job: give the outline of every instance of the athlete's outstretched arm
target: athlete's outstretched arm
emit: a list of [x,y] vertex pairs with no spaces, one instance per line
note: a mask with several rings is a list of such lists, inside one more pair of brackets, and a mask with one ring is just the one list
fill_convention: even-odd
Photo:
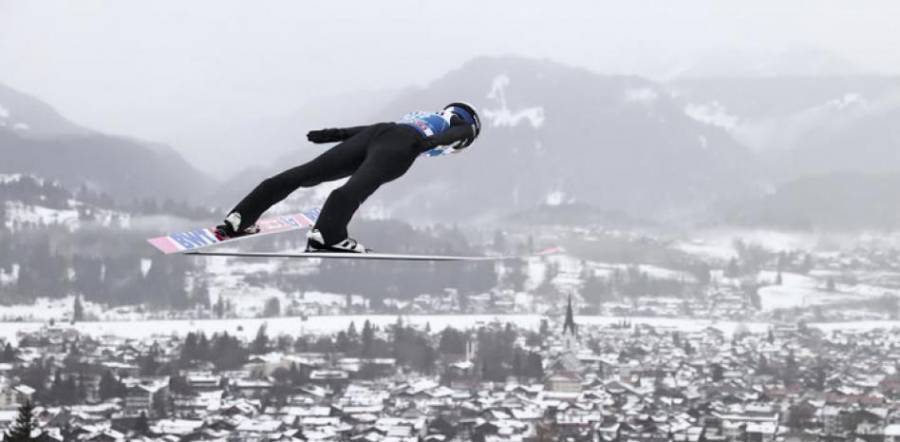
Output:
[[344,141],[370,127],[371,126],[354,126],[356,127],[338,128],[328,128],[319,130],[315,130],[308,132],[307,137],[310,142],[317,143],[326,143]]
[[474,139],[476,134],[473,126],[467,125],[457,125],[450,128],[445,131],[424,139],[422,144],[423,148],[429,149],[439,146],[455,144],[461,142],[460,148],[470,143],[466,142]]

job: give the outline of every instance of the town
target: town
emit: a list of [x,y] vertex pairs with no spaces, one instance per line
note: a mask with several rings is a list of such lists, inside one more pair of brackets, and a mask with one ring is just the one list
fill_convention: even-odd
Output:
[[754,441],[842,441],[897,442],[900,438],[900,335],[897,330],[827,331],[801,323],[774,323],[763,333],[737,329],[729,335],[713,327],[691,331],[621,322],[604,326],[580,325],[570,299],[562,319],[542,320],[539,329],[531,330],[498,321],[474,328],[433,330],[405,324],[401,316],[389,327],[379,328],[366,321],[332,335],[269,335],[264,325],[251,341],[223,334],[156,335],[151,339],[92,338],[66,325],[48,325],[36,332],[22,333],[18,343],[7,343],[3,350],[0,424],[7,426],[10,441],[23,431],[39,441],[215,441],[616,441],[657,442]]

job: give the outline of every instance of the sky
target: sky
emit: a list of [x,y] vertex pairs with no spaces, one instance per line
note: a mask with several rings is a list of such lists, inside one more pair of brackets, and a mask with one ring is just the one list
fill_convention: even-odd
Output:
[[170,144],[196,163],[214,153],[226,129],[248,119],[279,117],[332,95],[423,85],[472,58],[481,55],[518,55],[545,58],[606,73],[634,73],[663,79],[713,53],[730,60],[797,48],[815,49],[833,56],[859,72],[900,74],[900,41],[895,30],[900,1],[775,0],[731,1],[606,1],[486,0],[426,1],[284,1],[78,0],[0,0],[0,82],[45,100],[74,121],[92,128]]

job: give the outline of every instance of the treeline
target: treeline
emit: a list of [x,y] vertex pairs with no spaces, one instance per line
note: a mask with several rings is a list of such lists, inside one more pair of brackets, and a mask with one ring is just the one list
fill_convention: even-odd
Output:
[[[383,331],[366,320],[360,329],[353,323],[345,330],[329,336],[306,336],[296,337],[285,335],[270,338],[264,325],[258,330],[254,339],[247,342],[225,333],[208,336],[201,332],[187,334],[177,356],[172,359],[176,371],[210,365],[217,370],[232,370],[242,367],[255,355],[276,351],[287,353],[321,353],[370,360],[378,358],[392,358],[400,369],[420,373],[435,374],[440,360],[455,361],[465,358],[467,345],[474,349],[476,372],[483,380],[504,381],[510,377],[527,378],[539,378],[543,376],[542,359],[538,352],[522,348],[517,344],[522,332],[508,324],[503,327],[483,327],[474,332],[463,331],[450,327],[433,334],[428,326],[424,330],[407,325],[399,320]],[[154,362],[160,356],[148,353],[149,357],[141,359],[141,373],[154,374],[171,371]],[[539,347],[543,339],[539,333],[527,332],[526,339],[532,349]],[[359,376],[371,378],[374,374],[364,366]],[[298,382],[308,381],[308,377],[293,378]],[[299,366],[293,373],[303,373]]]
[[[335,357],[359,357],[363,363],[355,377],[373,379],[395,373],[372,362],[375,358],[392,358],[395,362],[395,369],[406,373],[442,374],[443,381],[449,381],[447,364],[465,359],[467,347],[474,350],[473,367],[469,375],[478,380],[503,382],[511,378],[540,379],[544,375],[542,358],[534,349],[540,346],[548,332],[544,326],[541,332],[524,332],[510,325],[481,327],[477,330],[464,331],[449,327],[434,334],[428,326],[424,330],[406,325],[398,318],[397,322],[382,330],[367,321],[359,329],[354,322],[347,329],[331,335],[294,337],[289,335],[270,337],[264,324],[258,331],[254,339],[245,341],[227,333],[218,333],[208,336],[201,332],[188,334],[172,354],[154,343],[137,356],[135,363],[141,376],[169,376],[171,389],[177,393],[191,393],[183,371],[192,369],[226,371],[248,368],[253,356],[274,351],[289,353],[323,353]],[[0,361],[13,363],[15,367],[10,375],[35,390],[33,397],[40,404],[69,405],[85,403],[99,378],[99,391],[94,392],[100,400],[126,396],[126,386],[114,373],[84,359],[85,350],[98,344],[90,339],[76,339],[65,343],[60,358],[51,356],[24,363],[17,359],[17,350],[8,344],[0,352]],[[294,387],[309,382],[312,367],[293,365],[276,369],[269,377],[276,382],[278,394],[286,394]],[[43,347],[50,345],[47,340],[20,341],[20,346]],[[527,347],[518,346],[521,337],[526,341]]]
[[[76,209],[80,221],[90,221],[98,208],[141,214],[163,213],[191,218],[210,217],[211,211],[171,201],[158,204],[152,200],[135,201],[132,205],[114,202],[109,196],[94,192],[84,185],[74,193],[52,181],[24,175],[11,179],[0,181],[0,269],[7,276],[7,283],[0,286],[0,303],[29,302],[39,297],[58,298],[74,293],[83,295],[85,300],[113,305],[148,304],[152,306],[182,308],[198,304],[209,305],[207,288],[200,284],[190,292],[185,290],[185,279],[193,264],[190,260],[166,259],[153,255],[145,243],[143,234],[123,229],[115,225],[102,229],[80,229],[72,233],[65,227],[51,225],[17,224],[13,233],[6,227],[9,201],[57,209]],[[83,203],[71,205],[72,199]]]
[[[83,356],[84,348],[96,346],[96,342],[89,339],[76,339],[65,343],[61,352],[54,356],[36,359],[25,365],[17,357],[19,351],[7,343],[2,353],[2,362],[11,363],[14,367],[9,376],[34,390],[33,399],[39,403],[53,405],[72,405],[85,403],[89,395],[88,391],[91,377],[100,374],[98,367],[85,363]],[[45,346],[50,344],[45,340],[24,340],[19,343],[20,346]],[[104,385],[101,379],[100,393],[101,399],[106,399]]]
[[22,175],[17,178],[0,181],[0,202],[13,201],[60,210],[71,209],[70,201],[74,199],[82,203],[78,208],[81,217],[90,216],[92,209],[97,208],[118,211],[135,215],[170,215],[195,220],[203,220],[214,219],[222,214],[219,209],[198,206],[182,201],[176,201],[169,198],[160,201],[150,198],[134,199],[130,201],[116,200],[106,193],[96,191],[84,185],[73,191],[64,187],[57,182],[28,175]]
[[51,228],[45,228],[38,231],[12,233],[0,231],[0,270],[8,274],[17,273],[17,278],[11,283],[0,287],[0,295],[5,302],[27,302],[39,297],[60,298],[72,293],[81,294],[85,300],[112,305],[125,305],[146,303],[152,306],[182,308],[198,304],[209,306],[208,288],[200,282],[189,293],[186,289],[185,278],[195,265],[191,260],[171,259],[150,255],[141,237],[136,233],[114,228],[103,232],[76,232],[71,234]]
[[56,209],[65,209],[69,208],[68,202],[73,197],[71,193],[56,182],[39,179],[31,176],[23,175],[15,179],[0,180],[0,202],[13,201],[18,201],[24,204],[35,205]]
[[[583,272],[582,277],[584,284],[582,290],[585,301],[595,306],[605,303],[646,296],[681,296],[696,286],[707,284],[709,280],[708,276],[709,272],[708,268],[699,268],[695,275],[691,278],[676,279],[655,277],[647,272],[641,270],[639,266],[635,265],[620,269],[614,269],[609,276],[598,276],[590,269]],[[697,280],[705,276],[706,281]]]
[[[508,323],[501,329],[487,328],[480,328],[476,336],[477,340],[477,363],[476,367],[480,372],[481,379],[489,381],[503,382],[512,377],[519,379],[539,379],[543,377],[543,363],[540,354],[535,351],[523,349],[516,345],[520,332]],[[529,337],[530,343],[539,345],[542,340],[539,334],[532,333]]]

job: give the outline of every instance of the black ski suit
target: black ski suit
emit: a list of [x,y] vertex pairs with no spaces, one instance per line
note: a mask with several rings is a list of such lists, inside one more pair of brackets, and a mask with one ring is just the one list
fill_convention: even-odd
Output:
[[347,225],[361,204],[383,184],[402,176],[420,154],[437,146],[447,145],[474,137],[473,128],[465,124],[452,124],[450,128],[433,136],[425,136],[411,126],[389,122],[365,126],[317,131],[318,136],[314,141],[312,131],[309,140],[317,142],[343,141],[310,161],[264,180],[231,211],[241,213],[241,230],[254,224],[265,211],[300,187],[312,187],[324,182],[350,177],[346,183],[330,193],[314,227],[320,231],[327,245],[335,244],[348,238]]

